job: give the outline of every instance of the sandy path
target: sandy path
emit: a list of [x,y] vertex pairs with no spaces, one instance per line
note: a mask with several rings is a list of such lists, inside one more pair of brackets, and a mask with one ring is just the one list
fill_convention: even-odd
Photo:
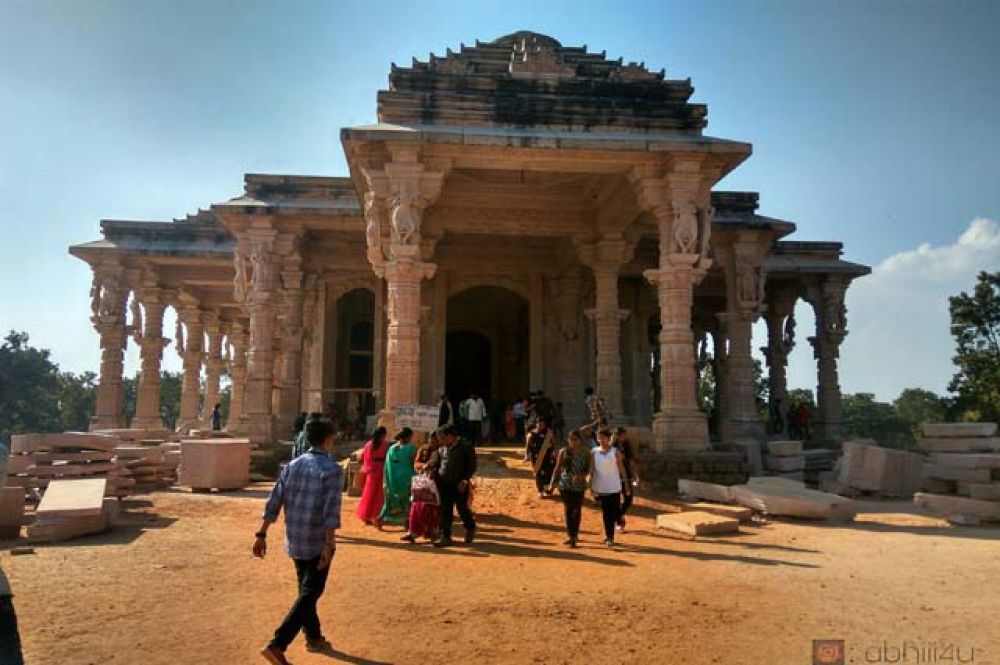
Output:
[[[587,505],[582,546],[573,552],[562,547],[561,505],[535,498],[526,472],[513,460],[510,467],[484,463],[485,478],[477,500],[482,535],[477,544],[446,550],[400,544],[398,531],[377,532],[353,519],[354,499],[345,500],[343,539],[319,613],[340,657],[307,654],[297,641],[288,654],[293,663],[725,663],[809,665],[813,638],[843,638],[853,662],[890,662],[883,652],[907,641],[920,648],[953,644],[967,662],[1000,664],[1000,529],[953,528],[914,513],[907,503],[868,503],[855,525],[834,526],[781,522],[746,528],[740,536],[694,541],[654,531],[655,501],[643,498],[620,550],[612,552],[600,545],[598,510]],[[198,495],[176,490],[130,500],[126,524],[112,533],[57,546],[38,546],[35,555],[0,558],[13,584],[28,665],[212,663],[262,663],[256,654],[291,602],[295,572],[276,538],[264,562],[248,554],[268,485],[258,485],[236,494]]]

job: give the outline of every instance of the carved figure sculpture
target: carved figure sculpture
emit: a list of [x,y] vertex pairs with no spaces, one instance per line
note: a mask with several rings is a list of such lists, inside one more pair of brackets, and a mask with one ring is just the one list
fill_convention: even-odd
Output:
[[675,245],[675,249],[678,253],[687,254],[693,253],[695,249],[698,237],[698,232],[695,207],[690,204],[682,204],[679,208],[675,208],[674,215],[673,237]]

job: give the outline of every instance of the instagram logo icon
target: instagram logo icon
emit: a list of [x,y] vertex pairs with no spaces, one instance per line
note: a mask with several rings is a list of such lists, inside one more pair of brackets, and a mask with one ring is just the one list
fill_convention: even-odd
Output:
[[813,665],[845,665],[845,649],[843,640],[814,640],[812,652],[813,654]]

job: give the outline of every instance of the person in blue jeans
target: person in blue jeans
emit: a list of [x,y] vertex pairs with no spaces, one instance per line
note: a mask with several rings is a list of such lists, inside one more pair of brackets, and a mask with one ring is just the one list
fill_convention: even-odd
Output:
[[322,418],[306,423],[306,434],[311,447],[306,453],[294,459],[285,466],[266,502],[262,525],[256,534],[253,549],[254,556],[263,558],[267,550],[267,532],[283,508],[286,531],[286,552],[294,561],[298,582],[298,596],[271,640],[260,652],[271,665],[287,665],[285,651],[300,631],[305,633],[307,651],[332,653],[332,645],[323,635],[316,607],[325,587],[331,562],[336,549],[335,531],[340,528],[342,469],[329,457],[334,441],[333,424]]

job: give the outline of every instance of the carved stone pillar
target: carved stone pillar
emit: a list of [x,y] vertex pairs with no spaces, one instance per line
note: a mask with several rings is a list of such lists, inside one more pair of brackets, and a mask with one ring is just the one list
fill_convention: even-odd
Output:
[[161,393],[161,366],[163,350],[169,344],[169,340],[163,336],[163,320],[166,304],[166,294],[154,284],[144,284],[138,291],[144,312],[144,326],[139,340],[141,363],[136,399],[136,413],[131,427],[139,429],[158,430],[164,427],[160,411]]
[[616,422],[624,422],[624,411],[622,398],[621,325],[630,312],[619,307],[619,272],[621,265],[628,260],[632,249],[623,238],[605,238],[586,249],[581,248],[581,255],[584,263],[590,265],[594,273],[595,287],[595,308],[586,311],[586,315],[594,322],[596,348],[595,373],[597,394],[601,396],[612,419]]
[[716,244],[715,250],[717,259],[722,265],[726,279],[726,310],[725,325],[729,342],[725,383],[726,418],[721,423],[721,439],[726,442],[760,439],[764,438],[764,426],[757,408],[752,345],[752,325],[761,312],[766,278],[763,268],[763,260],[768,247],[768,238],[753,231],[741,231],[736,236],[731,235]]
[[202,427],[211,428],[211,413],[220,396],[220,379],[224,363],[222,355],[223,335],[220,323],[217,314],[207,312],[202,315],[208,342],[208,352],[205,358],[205,391],[204,404],[202,415]]
[[126,331],[126,307],[129,291],[125,284],[124,269],[121,265],[112,263],[95,266],[91,292],[92,324],[100,336],[101,358],[100,375],[95,402],[95,412],[90,425],[91,430],[119,428],[123,426],[123,389],[122,378],[125,346],[127,342]]
[[301,406],[301,397],[303,334],[303,277],[299,244],[300,236],[283,233],[279,239],[283,247],[281,252],[285,257],[280,276],[282,310],[280,388],[280,393],[276,421],[276,434],[280,437],[291,437],[294,420]]
[[811,427],[812,439],[820,441],[838,441],[843,440],[841,401],[838,371],[839,348],[847,334],[845,297],[848,279],[827,275],[820,282],[809,287],[806,292],[806,298],[814,308],[816,323],[816,335],[809,338],[817,363],[818,376],[817,397],[817,416]]
[[703,186],[699,161],[690,160],[676,163],[673,172],[663,179],[632,173],[632,180],[640,207],[653,215],[657,221],[659,232],[660,263],[658,269],[644,271],[644,276],[657,287],[661,324],[659,336],[661,396],[659,410],[654,417],[653,429],[655,449],[706,450],[709,443],[707,419],[697,402],[697,364],[694,355],[694,338],[692,328],[693,289],[704,277],[712,262],[707,257],[711,227],[711,212],[707,205],[708,193]]
[[378,408],[385,408],[386,364],[386,334],[387,322],[386,299],[386,285],[383,279],[377,278],[375,284],[373,335],[373,377],[372,384]]
[[553,280],[552,296],[557,322],[556,358],[558,375],[557,393],[558,399],[564,403],[564,414],[568,423],[574,424],[583,422],[585,415],[582,408],[584,388],[580,371],[580,350],[581,336],[580,323],[582,286],[582,277],[580,269],[572,269]]
[[778,404],[783,419],[788,407],[787,370],[788,357],[795,345],[795,326],[794,309],[798,294],[788,291],[774,293],[768,302],[765,318],[768,334],[768,345],[761,348],[769,369],[768,386],[771,405]]
[[178,425],[182,427],[198,427],[200,421],[199,412],[201,370],[204,357],[204,326],[203,313],[194,302],[188,301],[178,309],[178,323],[184,327],[183,343],[178,339],[177,349],[182,358],[183,375]]
[[[244,402],[244,412],[239,431],[255,442],[270,442],[273,438],[272,405],[272,394],[274,371],[274,340],[276,332],[276,297],[277,263],[275,255],[275,239],[277,234],[270,224],[270,220],[260,220],[246,231],[241,244],[245,242],[252,268],[252,277],[245,291],[245,304],[249,317],[249,341],[247,375]],[[246,261],[245,255],[238,250],[236,260],[242,262]]]
[[314,274],[309,274],[305,276],[304,287],[303,312],[303,353],[301,374],[302,384],[301,410],[308,412],[321,412],[323,408],[322,399],[326,310],[326,294],[325,283]]
[[401,404],[416,403],[420,400],[420,344],[421,292],[422,280],[433,278],[436,266],[428,261],[433,251],[433,239],[422,237],[422,222],[424,211],[438,197],[448,164],[441,164],[438,170],[429,169],[419,158],[419,146],[412,144],[388,144],[391,162],[378,169],[362,168],[367,188],[365,203],[368,257],[377,275],[385,278],[387,319],[383,424],[393,425],[391,407]]
[[234,323],[227,336],[230,347],[230,366],[231,392],[228,419],[226,425],[227,432],[238,430],[244,411],[244,400],[247,371],[247,353],[248,335],[242,324]]
[[544,283],[542,274],[538,272],[532,272],[529,276],[529,380],[530,390],[544,390]]

